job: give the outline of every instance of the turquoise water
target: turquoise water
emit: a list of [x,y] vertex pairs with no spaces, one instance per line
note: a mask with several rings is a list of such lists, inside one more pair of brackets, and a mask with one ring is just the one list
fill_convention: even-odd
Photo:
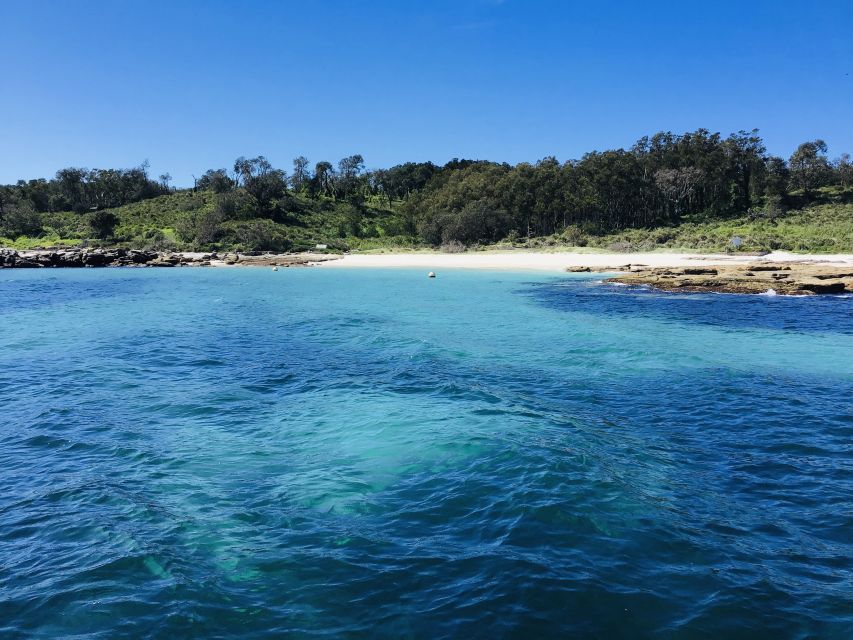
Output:
[[786,298],[667,294],[599,284],[597,278],[446,270],[430,281],[421,270],[241,269],[0,271],[0,638],[516,637],[853,638],[853,298]]

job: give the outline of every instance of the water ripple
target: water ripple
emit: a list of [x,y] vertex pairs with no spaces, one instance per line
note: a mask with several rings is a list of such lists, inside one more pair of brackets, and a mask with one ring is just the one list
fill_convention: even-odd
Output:
[[0,400],[4,408],[0,447],[0,636],[27,638],[330,637],[848,637],[853,631],[853,323],[848,300],[672,296],[596,284],[590,279],[451,272],[430,283],[420,273],[238,270],[5,272],[0,280]]

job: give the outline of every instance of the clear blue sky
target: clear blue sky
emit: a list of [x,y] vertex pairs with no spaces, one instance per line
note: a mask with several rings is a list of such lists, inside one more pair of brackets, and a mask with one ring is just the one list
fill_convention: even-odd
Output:
[[361,152],[370,168],[411,160],[444,162],[454,156],[516,163],[553,155],[564,161],[590,150],[630,146],[638,137],[661,130],[680,132],[701,127],[725,133],[758,126],[771,152],[787,157],[799,142],[821,136],[829,144],[831,157],[853,149],[853,4],[850,0],[584,1],[491,0],[397,1],[186,2],[1,0],[0,5],[0,55],[3,89],[0,105],[0,183],[52,175],[63,166],[128,167],[149,158],[153,175],[169,171],[182,186],[209,167],[231,167],[236,156],[264,154],[277,166],[290,170],[292,158],[303,153],[313,162]]

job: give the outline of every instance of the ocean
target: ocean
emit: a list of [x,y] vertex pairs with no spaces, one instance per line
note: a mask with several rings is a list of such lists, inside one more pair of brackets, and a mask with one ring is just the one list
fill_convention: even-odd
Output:
[[7,638],[629,638],[853,638],[853,297],[783,297],[669,293],[603,284],[600,275],[444,270],[429,280],[424,270],[317,268],[271,270],[261,268],[0,270],[0,637]]

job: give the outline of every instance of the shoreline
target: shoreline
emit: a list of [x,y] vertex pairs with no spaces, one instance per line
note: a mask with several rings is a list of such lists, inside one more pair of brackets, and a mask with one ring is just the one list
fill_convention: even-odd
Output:
[[156,251],[118,248],[106,249],[55,249],[17,250],[0,248],[0,269],[65,268],[110,268],[123,267],[134,268],[250,266],[263,267],[304,267],[338,259],[338,255],[306,253],[294,254],[268,254],[257,253],[246,254],[235,252],[216,253]]
[[645,285],[664,291],[784,295],[853,294],[853,254],[795,254],[787,252],[776,252],[760,255],[676,253],[583,253],[477,252],[456,254],[407,254],[349,255],[327,264],[325,268],[357,269],[362,268],[419,268],[429,272],[456,269],[518,271],[553,273],[613,273],[605,282],[631,285]]
[[618,253],[482,251],[451,254],[430,252],[374,254],[264,254],[167,252],[121,249],[43,250],[19,251],[0,249],[0,269],[57,268],[263,267],[277,271],[281,268],[323,267],[327,269],[421,269],[430,275],[445,270],[478,270],[514,272],[565,273],[598,273],[613,274],[605,281],[630,285],[646,285],[664,291],[802,295],[853,293],[853,254],[795,254],[787,252],[775,252],[764,254]]
[[556,272],[575,271],[622,272],[645,268],[670,268],[759,264],[764,263],[787,263],[818,264],[830,266],[853,267],[853,254],[797,254],[779,251],[763,255],[682,253],[597,253],[506,251],[484,251],[453,254],[437,253],[344,254],[340,259],[327,261],[321,266],[328,268],[419,268],[435,271],[442,269],[463,269]]
[[232,252],[163,252],[121,249],[56,249],[17,250],[0,248],[0,268],[57,268],[80,267],[209,267],[244,266],[268,267],[315,266],[350,269],[369,268],[421,268],[431,272],[441,269],[464,269],[505,271],[572,272],[634,272],[660,268],[731,267],[766,264],[785,264],[853,268],[853,254],[798,254],[781,251],[764,254],[720,254],[689,252],[656,252],[634,253],[551,251],[475,251],[459,253],[415,252],[324,254],[319,253],[255,254]]

